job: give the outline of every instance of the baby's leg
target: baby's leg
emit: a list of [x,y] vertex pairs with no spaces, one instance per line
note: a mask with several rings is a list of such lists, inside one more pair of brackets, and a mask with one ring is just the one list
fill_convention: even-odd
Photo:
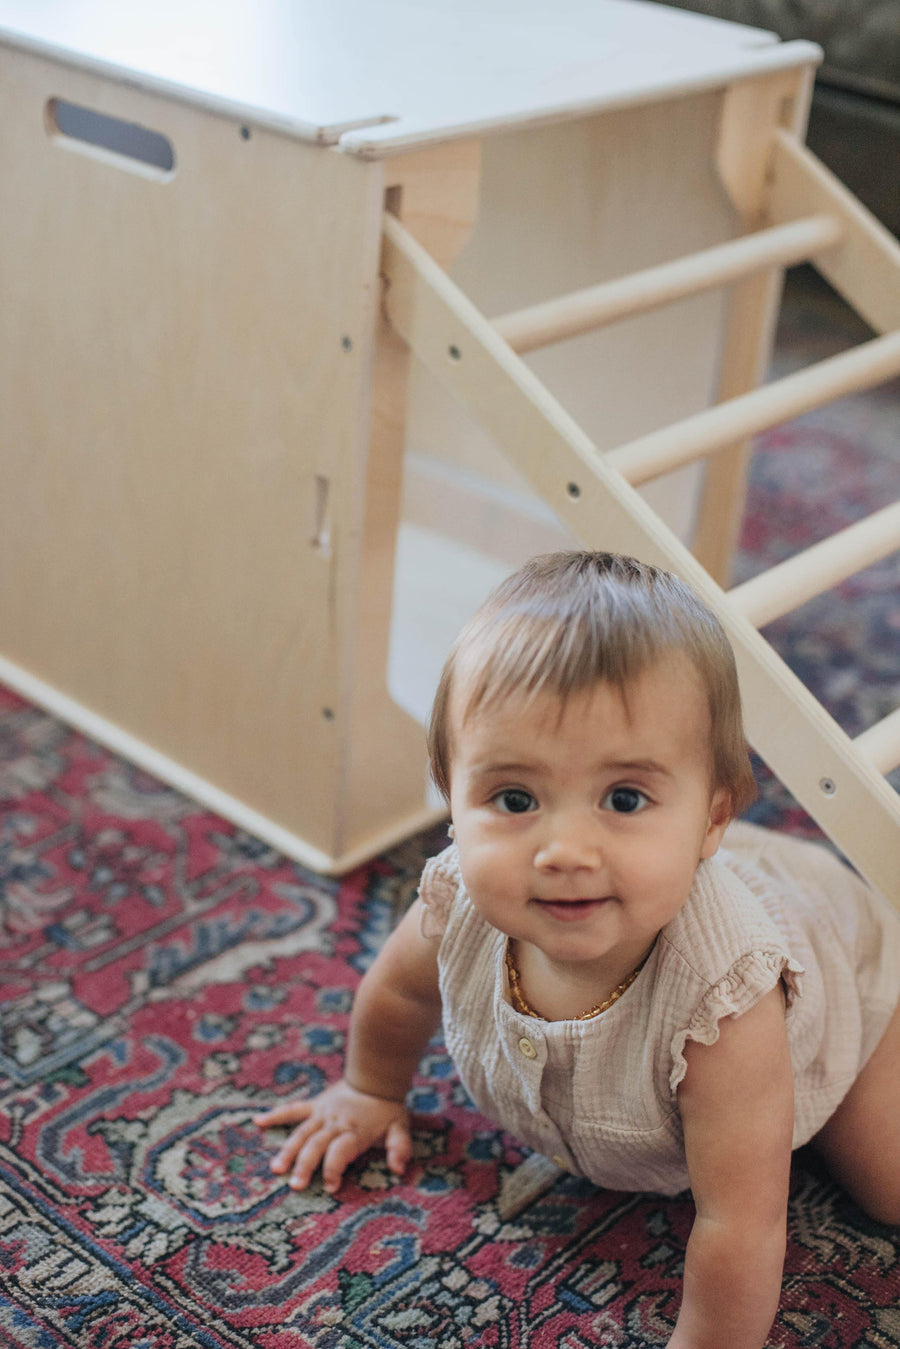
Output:
[[836,1112],[814,1139],[813,1144],[820,1151],[836,1178],[869,1215],[887,1224],[900,1224],[900,1007],[899,1003],[884,1035],[858,1078]]

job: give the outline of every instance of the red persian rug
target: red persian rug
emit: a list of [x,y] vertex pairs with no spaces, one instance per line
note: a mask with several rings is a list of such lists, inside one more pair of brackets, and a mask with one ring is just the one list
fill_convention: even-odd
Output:
[[[676,1314],[692,1201],[610,1193],[565,1177],[514,1221],[503,1220],[498,1202],[505,1179],[523,1155],[518,1145],[473,1111],[439,1039],[433,1041],[411,1095],[417,1128],[415,1162],[399,1182],[374,1153],[355,1164],[339,1196],[290,1192],[268,1170],[273,1144],[251,1125],[251,1114],[278,1098],[313,1090],[338,1074],[353,989],[395,918],[412,897],[424,859],[445,844],[442,829],[415,839],[338,882],[311,874],[11,695],[0,697],[0,1345],[39,1349],[60,1345],[102,1349],[542,1349],[665,1345]],[[897,1349],[900,1344],[900,1233],[867,1220],[807,1154],[795,1158],[784,1291],[770,1344],[781,1349]],[[878,400],[772,432],[757,454],[741,567],[748,573],[897,495],[897,446],[885,429],[896,387]],[[884,563],[769,634],[851,731],[900,701],[898,566]],[[809,832],[811,826],[763,771],[756,819]],[[782,342],[816,343],[821,322],[814,305],[807,332],[796,314]]]

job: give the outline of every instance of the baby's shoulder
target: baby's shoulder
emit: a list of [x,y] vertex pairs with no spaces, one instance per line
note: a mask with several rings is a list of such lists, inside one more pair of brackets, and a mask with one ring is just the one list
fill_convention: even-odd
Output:
[[462,890],[462,879],[458,851],[456,844],[452,844],[426,863],[419,884],[419,897],[423,906],[421,925],[422,936],[433,938],[441,937],[446,930],[454,903]]
[[661,941],[673,960],[690,968],[704,984],[714,983],[737,961],[750,952],[785,951],[785,935],[773,918],[770,905],[765,904],[750,882],[750,878],[742,866],[735,866],[726,854],[701,862],[685,905],[661,933]]
[[805,969],[788,937],[778,926],[749,885],[721,857],[702,863],[686,905],[660,935],[661,957],[656,993],[664,1012],[665,1038],[668,1044],[669,1088],[674,1093],[686,1073],[685,1045],[689,1039],[708,1045],[717,1040],[721,1021],[743,1016],[780,983],[784,988],[788,1009],[802,993]]

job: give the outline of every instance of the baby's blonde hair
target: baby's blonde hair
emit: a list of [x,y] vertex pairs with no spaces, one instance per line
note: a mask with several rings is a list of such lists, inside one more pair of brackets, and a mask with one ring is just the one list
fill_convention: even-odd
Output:
[[625,556],[587,551],[556,553],[534,558],[494,590],[457,638],[444,667],[429,721],[428,746],[433,779],[445,798],[449,800],[452,746],[449,710],[455,677],[462,661],[470,688],[462,722],[479,709],[514,695],[529,698],[548,692],[562,699],[602,682],[616,684],[626,697],[628,684],[668,654],[683,652],[697,672],[708,697],[713,787],[728,792],[731,816],[739,815],[754,798],[756,791],[743,726],[739,688],[732,649],[718,620],[685,583],[667,572]]

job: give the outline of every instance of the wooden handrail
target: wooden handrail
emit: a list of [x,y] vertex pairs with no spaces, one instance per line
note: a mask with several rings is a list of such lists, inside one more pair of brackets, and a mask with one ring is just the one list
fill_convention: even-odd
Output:
[[874,768],[885,774],[900,766],[900,708],[896,708],[893,712],[858,736],[853,741],[854,746],[859,752]]
[[761,627],[900,548],[900,500],[816,544],[729,591],[729,599],[754,626]]
[[686,464],[851,393],[876,386],[900,373],[900,330],[865,342],[854,348],[739,397],[713,407],[608,452],[606,462],[618,470],[628,482],[635,486]]
[[751,273],[769,268],[790,265],[810,258],[842,240],[844,230],[838,218],[824,214],[818,214],[752,233],[693,254],[513,312],[494,320],[494,327],[516,352],[523,353],[592,330],[619,319],[737,280]]

